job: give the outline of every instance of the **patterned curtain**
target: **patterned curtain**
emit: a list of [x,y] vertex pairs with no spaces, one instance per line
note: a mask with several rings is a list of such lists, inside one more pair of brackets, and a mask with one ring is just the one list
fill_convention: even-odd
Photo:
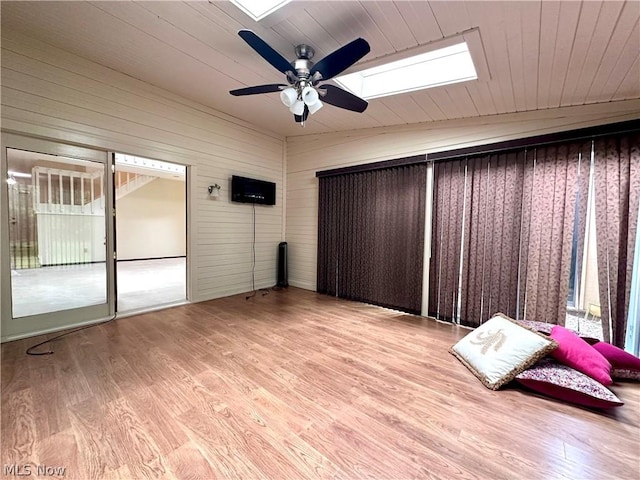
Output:
[[585,252],[585,241],[588,225],[587,220],[587,216],[589,197],[591,162],[591,142],[587,143],[573,144],[573,148],[580,148],[580,152],[572,151],[572,156],[579,152],[580,158],[577,183],[575,221],[576,235],[574,239],[575,245],[575,259],[571,260],[575,262],[575,269],[573,281],[573,295],[574,306],[580,306],[578,295],[582,287],[583,260]]
[[525,291],[524,302],[519,310],[524,318],[560,324],[565,322],[571,263],[573,238],[577,211],[587,210],[585,206],[579,206],[576,210],[576,198],[587,204],[587,192],[579,192],[579,186],[588,186],[580,177],[581,172],[587,175],[586,169],[580,169],[580,159],[590,159],[590,142],[536,148],[535,153],[535,162],[532,168],[525,168],[525,176],[531,183],[531,193],[530,202],[523,202],[523,221],[528,223],[525,229],[529,233],[522,238],[521,263],[526,270],[525,283],[519,287]]
[[426,192],[426,165],[421,164],[319,178],[318,264],[317,285],[318,292],[417,313],[421,311],[424,235],[424,223]]
[[599,285],[604,339],[622,348],[624,347],[631,286],[635,242],[638,220],[638,203],[640,199],[640,133],[627,134],[598,139],[594,142],[596,235]]
[[574,229],[586,211],[587,191],[581,192],[581,188],[588,188],[588,169],[582,165],[590,156],[590,143],[583,142],[472,157],[459,161],[444,162],[434,165],[434,187],[433,248],[430,269],[429,316],[458,321],[466,325],[477,326],[499,311],[514,317],[564,324],[571,264]]
[[431,250],[428,312],[429,316],[447,321],[453,321],[456,315],[458,300],[458,289],[460,265],[460,246],[462,235],[462,225],[463,217],[461,213],[463,209],[465,192],[465,178],[466,160],[461,161],[439,162],[433,165],[434,187],[434,199]]
[[524,171],[525,167],[524,152],[513,152],[485,156],[470,160],[468,180],[469,191],[468,213],[464,214],[467,220],[465,224],[464,265],[462,272],[463,299],[460,317],[462,322],[469,325],[479,325],[499,310],[507,314],[517,312],[519,266],[521,243],[521,216],[522,208]]

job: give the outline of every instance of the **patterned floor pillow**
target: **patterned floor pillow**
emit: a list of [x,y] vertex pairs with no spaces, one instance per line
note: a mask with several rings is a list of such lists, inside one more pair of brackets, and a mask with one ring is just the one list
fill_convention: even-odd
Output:
[[545,358],[532,367],[522,372],[515,377],[515,381],[527,387],[532,390],[557,399],[593,408],[609,408],[621,406],[623,402],[611,391],[603,385],[590,377],[568,366],[561,364],[550,358]]

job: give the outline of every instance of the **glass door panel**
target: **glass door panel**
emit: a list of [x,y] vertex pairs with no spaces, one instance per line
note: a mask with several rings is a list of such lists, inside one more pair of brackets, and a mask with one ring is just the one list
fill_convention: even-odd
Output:
[[112,253],[112,217],[109,170],[108,153],[33,139],[5,135],[3,175],[6,180],[3,190],[3,250],[7,252],[2,263],[2,337],[4,341],[13,333],[18,335],[48,331],[101,319],[113,315],[113,258]]
[[103,188],[106,164],[54,156],[8,148],[7,153],[9,228],[9,251],[11,267],[12,317],[16,318],[107,303],[105,205]]

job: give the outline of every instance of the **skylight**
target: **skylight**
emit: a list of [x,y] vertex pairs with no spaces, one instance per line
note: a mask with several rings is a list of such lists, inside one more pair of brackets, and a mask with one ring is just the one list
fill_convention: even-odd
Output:
[[256,21],[259,21],[282,7],[292,0],[232,0],[230,1]]
[[352,73],[334,78],[337,83],[361,98],[369,99],[398,94],[477,79],[478,77],[467,43],[465,41],[453,45]]

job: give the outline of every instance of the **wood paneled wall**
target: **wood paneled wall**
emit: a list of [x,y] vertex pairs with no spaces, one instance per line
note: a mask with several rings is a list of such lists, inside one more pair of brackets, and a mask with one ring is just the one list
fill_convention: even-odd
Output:
[[640,100],[625,101],[492,116],[478,118],[408,125],[401,127],[377,128],[327,134],[287,137],[287,166],[286,237],[289,247],[289,284],[312,290],[316,288],[318,181],[315,175],[317,171],[453,149],[539,135],[640,118]]
[[[256,288],[275,285],[277,247],[283,236],[284,176],[284,138],[82,58],[2,28],[2,128],[7,131],[42,137],[183,164],[190,166],[189,238],[191,301],[200,301],[252,290],[252,205],[232,203],[230,199],[230,177],[235,174],[272,181],[277,183],[276,207],[256,206]],[[207,186],[215,183],[222,186],[220,198],[214,201],[208,197]]]
[[[251,267],[252,211],[249,205],[230,203],[230,175],[238,174],[277,182],[277,206],[257,207],[256,288],[275,284],[277,245],[284,237],[289,244],[289,283],[304,288],[315,290],[317,231],[317,186],[316,171],[584,127],[638,118],[640,110],[640,100],[633,100],[478,118],[284,138],[156,87],[4,28],[2,32],[2,128],[6,130],[188,165],[191,169],[189,235],[191,301],[200,301],[251,290]],[[214,183],[223,185],[219,200],[208,199],[207,186]]]

